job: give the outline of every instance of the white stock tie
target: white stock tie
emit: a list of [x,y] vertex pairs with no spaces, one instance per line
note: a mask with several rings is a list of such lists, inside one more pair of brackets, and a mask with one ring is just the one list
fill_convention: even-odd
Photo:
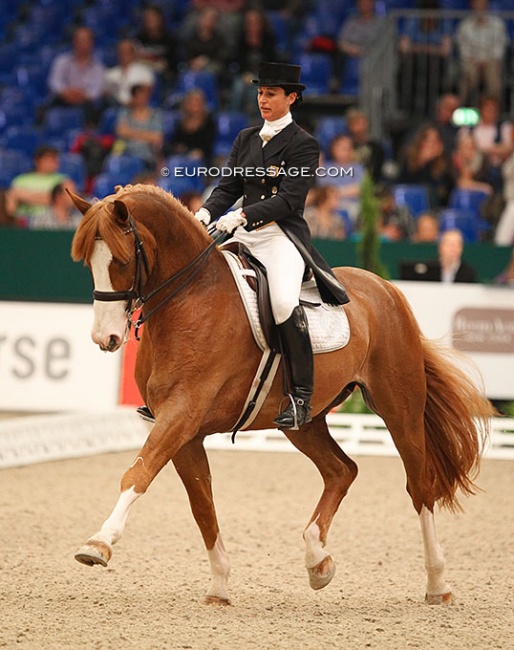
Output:
[[263,146],[273,138],[276,134],[276,133],[275,129],[267,125],[264,125],[261,130],[260,129],[259,135],[263,142]]

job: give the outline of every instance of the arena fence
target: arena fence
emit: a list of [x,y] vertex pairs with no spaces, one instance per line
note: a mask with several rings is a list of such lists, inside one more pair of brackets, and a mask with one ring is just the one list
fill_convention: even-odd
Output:
[[[94,414],[68,414],[27,416],[0,420],[0,468],[18,467],[41,462],[74,458],[97,454],[139,449],[146,437],[150,427],[131,409],[119,409],[113,412]],[[331,413],[328,418],[331,434],[349,456],[367,455],[378,456],[394,456],[398,455],[388,431],[381,419],[374,415],[346,414]],[[240,451],[265,451],[291,452],[296,450],[280,431],[274,429],[258,431],[240,431],[233,445],[230,434],[211,435],[206,441],[206,448]],[[492,434],[485,456],[491,459],[514,459],[514,419],[496,418],[492,420]]]

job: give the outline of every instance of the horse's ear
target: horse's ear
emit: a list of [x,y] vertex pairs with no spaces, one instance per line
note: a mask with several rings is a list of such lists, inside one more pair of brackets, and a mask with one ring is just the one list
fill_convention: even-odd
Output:
[[88,202],[79,196],[70,191],[68,188],[65,188],[66,192],[68,193],[76,208],[84,215],[88,211],[92,204]]
[[119,220],[124,222],[128,220],[129,216],[129,211],[127,207],[123,201],[119,200],[114,200],[114,213]]

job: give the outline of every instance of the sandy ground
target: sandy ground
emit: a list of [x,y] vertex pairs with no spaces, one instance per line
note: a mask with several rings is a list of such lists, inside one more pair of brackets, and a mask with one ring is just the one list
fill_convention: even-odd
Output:
[[226,546],[232,558],[231,607],[206,607],[200,602],[209,582],[209,569],[201,538],[191,517],[185,493],[172,467],[163,470],[145,497],[135,504],[126,530],[107,569],[83,567],[72,558],[75,550],[95,531],[114,505],[120,476],[133,459],[133,453],[112,454],[0,471],[0,648],[36,650],[147,650],[346,649],[458,649],[514,648],[514,461],[484,461],[480,483],[485,492],[465,502],[465,515],[438,514],[438,533],[447,558],[447,576],[455,591],[454,606],[425,606],[423,552],[417,517],[404,490],[404,474],[399,459],[358,457],[360,473],[335,520],[328,543],[338,566],[334,581],[321,592],[310,591],[303,563],[302,531],[319,496],[322,482],[307,458],[295,453],[209,452],[219,515]]

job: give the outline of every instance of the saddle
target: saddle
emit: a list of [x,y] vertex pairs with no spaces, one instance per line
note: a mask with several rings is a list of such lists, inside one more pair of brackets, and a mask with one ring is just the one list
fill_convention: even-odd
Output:
[[[246,246],[238,242],[230,242],[220,248],[224,251],[227,251],[238,257],[241,267],[248,272],[243,274],[247,283],[256,295],[258,315],[263,334],[267,345],[273,352],[280,353],[280,347],[278,329],[275,323],[272,311],[269,287],[266,269],[259,260],[254,257]],[[313,278],[312,270],[306,266],[302,282],[307,282]],[[318,306],[322,303],[310,303],[304,300],[300,299],[300,304],[304,305],[314,305]]]

